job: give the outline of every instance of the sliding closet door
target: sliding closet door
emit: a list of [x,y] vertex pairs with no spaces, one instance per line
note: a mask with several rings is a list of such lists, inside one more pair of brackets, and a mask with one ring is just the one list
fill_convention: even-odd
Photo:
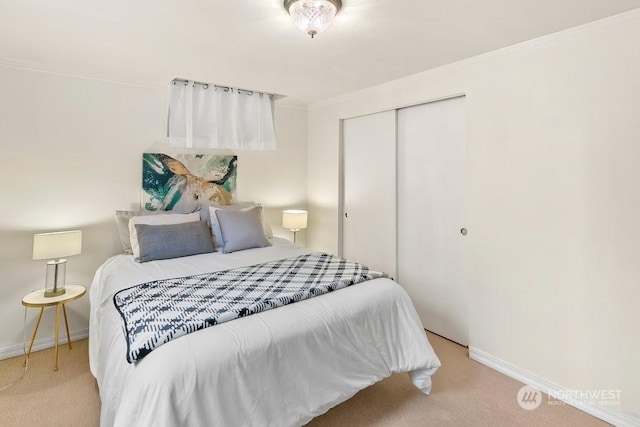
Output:
[[396,150],[395,146],[396,134],[396,111],[391,111],[343,120],[343,160],[342,256],[395,276],[396,270]]
[[462,230],[465,226],[464,196],[465,120],[465,99],[461,97],[398,110],[398,280],[410,295],[423,323],[424,328],[464,345],[468,345],[468,297],[466,275],[465,238]]

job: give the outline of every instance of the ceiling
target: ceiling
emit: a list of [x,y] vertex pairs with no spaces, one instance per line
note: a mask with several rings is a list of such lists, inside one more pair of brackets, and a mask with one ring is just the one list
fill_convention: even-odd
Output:
[[280,0],[55,0],[0,0],[0,63],[114,80],[164,87],[174,76],[285,95],[295,102],[306,103],[322,100],[368,87],[640,7],[639,0],[343,0],[344,5],[333,26],[312,40],[291,24]]

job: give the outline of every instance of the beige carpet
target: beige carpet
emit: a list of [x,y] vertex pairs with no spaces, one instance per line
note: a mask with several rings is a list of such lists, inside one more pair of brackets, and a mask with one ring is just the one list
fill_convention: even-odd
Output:
[[[312,421],[309,427],[340,426],[515,426],[597,426],[606,424],[570,406],[548,405],[546,401],[537,409],[530,411],[523,410],[517,404],[516,395],[522,384],[467,358],[467,350],[440,337],[429,334],[429,338],[443,365],[434,377],[433,393],[425,397],[413,386],[406,374],[395,375],[360,392],[351,399]],[[88,369],[87,339],[73,343],[73,350],[60,346],[59,372],[53,372],[53,349],[32,353],[29,369],[25,377],[0,394],[0,426],[99,426],[100,403],[96,384]],[[22,357],[0,361],[0,388],[22,375]]]

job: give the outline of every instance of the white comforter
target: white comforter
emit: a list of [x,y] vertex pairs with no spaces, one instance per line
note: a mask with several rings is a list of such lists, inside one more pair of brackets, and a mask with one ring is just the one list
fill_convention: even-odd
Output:
[[113,294],[121,289],[152,280],[218,271],[303,254],[304,250],[281,239],[273,239],[274,246],[228,254],[215,253],[139,264],[131,256],[119,255],[108,260],[98,269],[91,287],[90,350],[91,371],[98,381],[102,403],[101,424],[107,426],[294,426],[303,424],[349,398],[358,391],[394,373],[409,372],[415,385],[426,394],[430,393],[432,375],[441,364],[428,342],[410,298],[399,285],[389,279],[377,279],[307,300],[218,325],[181,337],[161,346],[135,365],[126,362],[126,343],[119,316],[113,304]]

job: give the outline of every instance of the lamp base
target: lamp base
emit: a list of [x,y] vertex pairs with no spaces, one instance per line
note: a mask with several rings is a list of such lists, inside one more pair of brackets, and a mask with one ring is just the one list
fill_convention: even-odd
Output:
[[44,297],[53,297],[57,296],[62,295],[66,292],[66,289],[63,287],[59,287],[56,289],[46,289],[44,293]]
[[53,297],[65,294],[66,267],[67,259],[55,259],[47,262],[47,269],[46,282],[44,296],[47,297]]

